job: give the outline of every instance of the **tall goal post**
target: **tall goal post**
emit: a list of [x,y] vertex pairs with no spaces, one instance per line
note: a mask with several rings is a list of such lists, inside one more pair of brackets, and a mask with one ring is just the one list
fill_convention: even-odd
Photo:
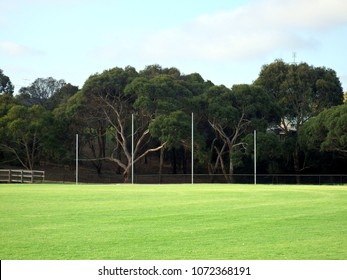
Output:
[[192,111],[191,118],[191,140],[192,138],[191,147],[191,151],[192,149],[191,156],[191,184],[194,184],[194,114]]
[[254,183],[256,186],[257,182],[257,133],[255,129],[254,131]]
[[76,180],[76,184],[78,184],[79,178],[78,179],[79,175],[79,162],[78,164],[79,158],[79,136],[80,135],[76,134],[76,146],[75,144],[76,148],[76,168],[75,166],[76,170],[75,177],[77,178],[75,178]]
[[132,133],[131,140],[131,183],[134,184],[134,114],[132,114],[131,122],[132,120],[131,129],[131,135]]

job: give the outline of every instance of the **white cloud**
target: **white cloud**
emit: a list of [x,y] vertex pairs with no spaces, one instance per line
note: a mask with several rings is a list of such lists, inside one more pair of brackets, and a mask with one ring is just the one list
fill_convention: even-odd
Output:
[[285,1],[275,0],[262,0],[263,4],[258,8],[265,8],[272,22],[280,24],[285,27],[289,26],[301,28],[319,29],[324,28],[330,28],[337,24],[343,23],[347,23],[347,2],[343,0],[304,0],[306,1],[298,0]]
[[11,56],[15,56],[32,55],[39,55],[43,53],[42,51],[36,50],[33,49],[28,47],[14,42],[6,41],[0,41],[0,54]]
[[163,59],[168,58],[184,59],[190,58],[216,60],[223,59],[239,59],[252,58],[281,49],[292,51],[304,48],[312,48],[319,43],[319,32],[328,30],[338,25],[347,23],[347,1],[341,0],[293,0],[289,1],[275,0],[260,0],[251,2],[235,10],[225,11],[209,15],[200,16],[191,22],[180,27],[162,31],[151,35],[144,41],[143,50],[144,55]]

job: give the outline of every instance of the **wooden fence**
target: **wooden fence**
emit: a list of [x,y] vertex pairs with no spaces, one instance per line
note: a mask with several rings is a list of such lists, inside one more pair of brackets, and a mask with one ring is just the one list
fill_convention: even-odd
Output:
[[44,182],[45,176],[45,171],[29,170],[22,170],[4,169],[0,169],[0,183],[40,183]]

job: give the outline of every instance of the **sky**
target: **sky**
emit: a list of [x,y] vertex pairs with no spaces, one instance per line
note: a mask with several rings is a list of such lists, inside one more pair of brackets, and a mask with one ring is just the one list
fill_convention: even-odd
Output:
[[177,67],[182,74],[199,73],[204,79],[230,87],[235,84],[252,83],[258,76],[262,66],[280,58],[287,63],[304,62],[317,67],[322,66],[335,70],[345,91],[347,91],[347,0],[341,0],[205,0],[177,0],[173,1],[157,0],[0,0],[0,67],[13,83],[17,92],[21,87],[30,85],[35,79],[51,77],[64,80],[81,88],[90,75],[115,67],[133,66],[139,71],[152,64],[158,64],[164,67]]

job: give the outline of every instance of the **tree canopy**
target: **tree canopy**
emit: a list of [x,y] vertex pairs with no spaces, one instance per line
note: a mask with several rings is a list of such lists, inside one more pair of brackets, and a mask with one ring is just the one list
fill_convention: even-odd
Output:
[[311,66],[306,63],[295,64],[287,64],[281,60],[277,60],[269,65],[264,65],[255,84],[263,87],[272,98],[277,105],[280,111],[280,121],[277,126],[282,132],[293,140],[294,144],[288,146],[291,150],[294,172],[298,173],[306,168],[304,158],[305,156],[300,149],[297,139],[297,133],[303,124],[324,110],[333,106],[342,104],[343,100],[343,92],[341,84],[334,70],[323,67],[317,67]]
[[347,156],[347,103],[342,105],[336,106],[325,110],[318,115],[314,118],[310,119],[301,129],[300,134],[300,142],[302,146],[310,150],[317,150],[323,152],[336,152],[344,156]]
[[10,78],[3,73],[3,70],[0,69],[0,94],[8,94],[12,95],[14,91],[14,87],[11,81],[10,82]]
[[[117,67],[89,76],[81,89],[64,81],[51,78],[38,78],[30,86],[21,88],[18,95],[13,96],[13,87],[9,78],[0,71],[0,163],[20,164],[31,170],[43,160],[67,164],[74,161],[74,136],[80,134],[80,156],[100,174],[113,163],[113,172],[123,174],[125,182],[129,180],[134,163],[138,168],[137,172],[149,169],[160,174],[164,172],[188,173],[190,169],[191,152],[191,131],[194,131],[195,168],[200,172],[210,174],[212,179],[217,174],[222,174],[226,182],[233,182],[235,173],[249,173],[252,169],[253,143],[253,131],[257,129],[259,145],[263,148],[259,151],[260,171],[266,173],[300,173],[311,169],[308,161],[315,161],[316,167],[331,154],[337,154],[346,160],[346,104],[343,104],[344,96],[340,82],[335,71],[324,67],[314,67],[305,63],[290,64],[278,60],[263,66],[258,77],[253,84],[234,85],[230,88],[204,80],[199,73],[183,74],[176,68],[164,68],[159,65],[150,65],[139,71],[130,66],[123,68]],[[134,144],[132,152],[132,126],[134,130]],[[193,128],[190,120],[194,112]],[[146,166],[150,157],[151,167]]]

